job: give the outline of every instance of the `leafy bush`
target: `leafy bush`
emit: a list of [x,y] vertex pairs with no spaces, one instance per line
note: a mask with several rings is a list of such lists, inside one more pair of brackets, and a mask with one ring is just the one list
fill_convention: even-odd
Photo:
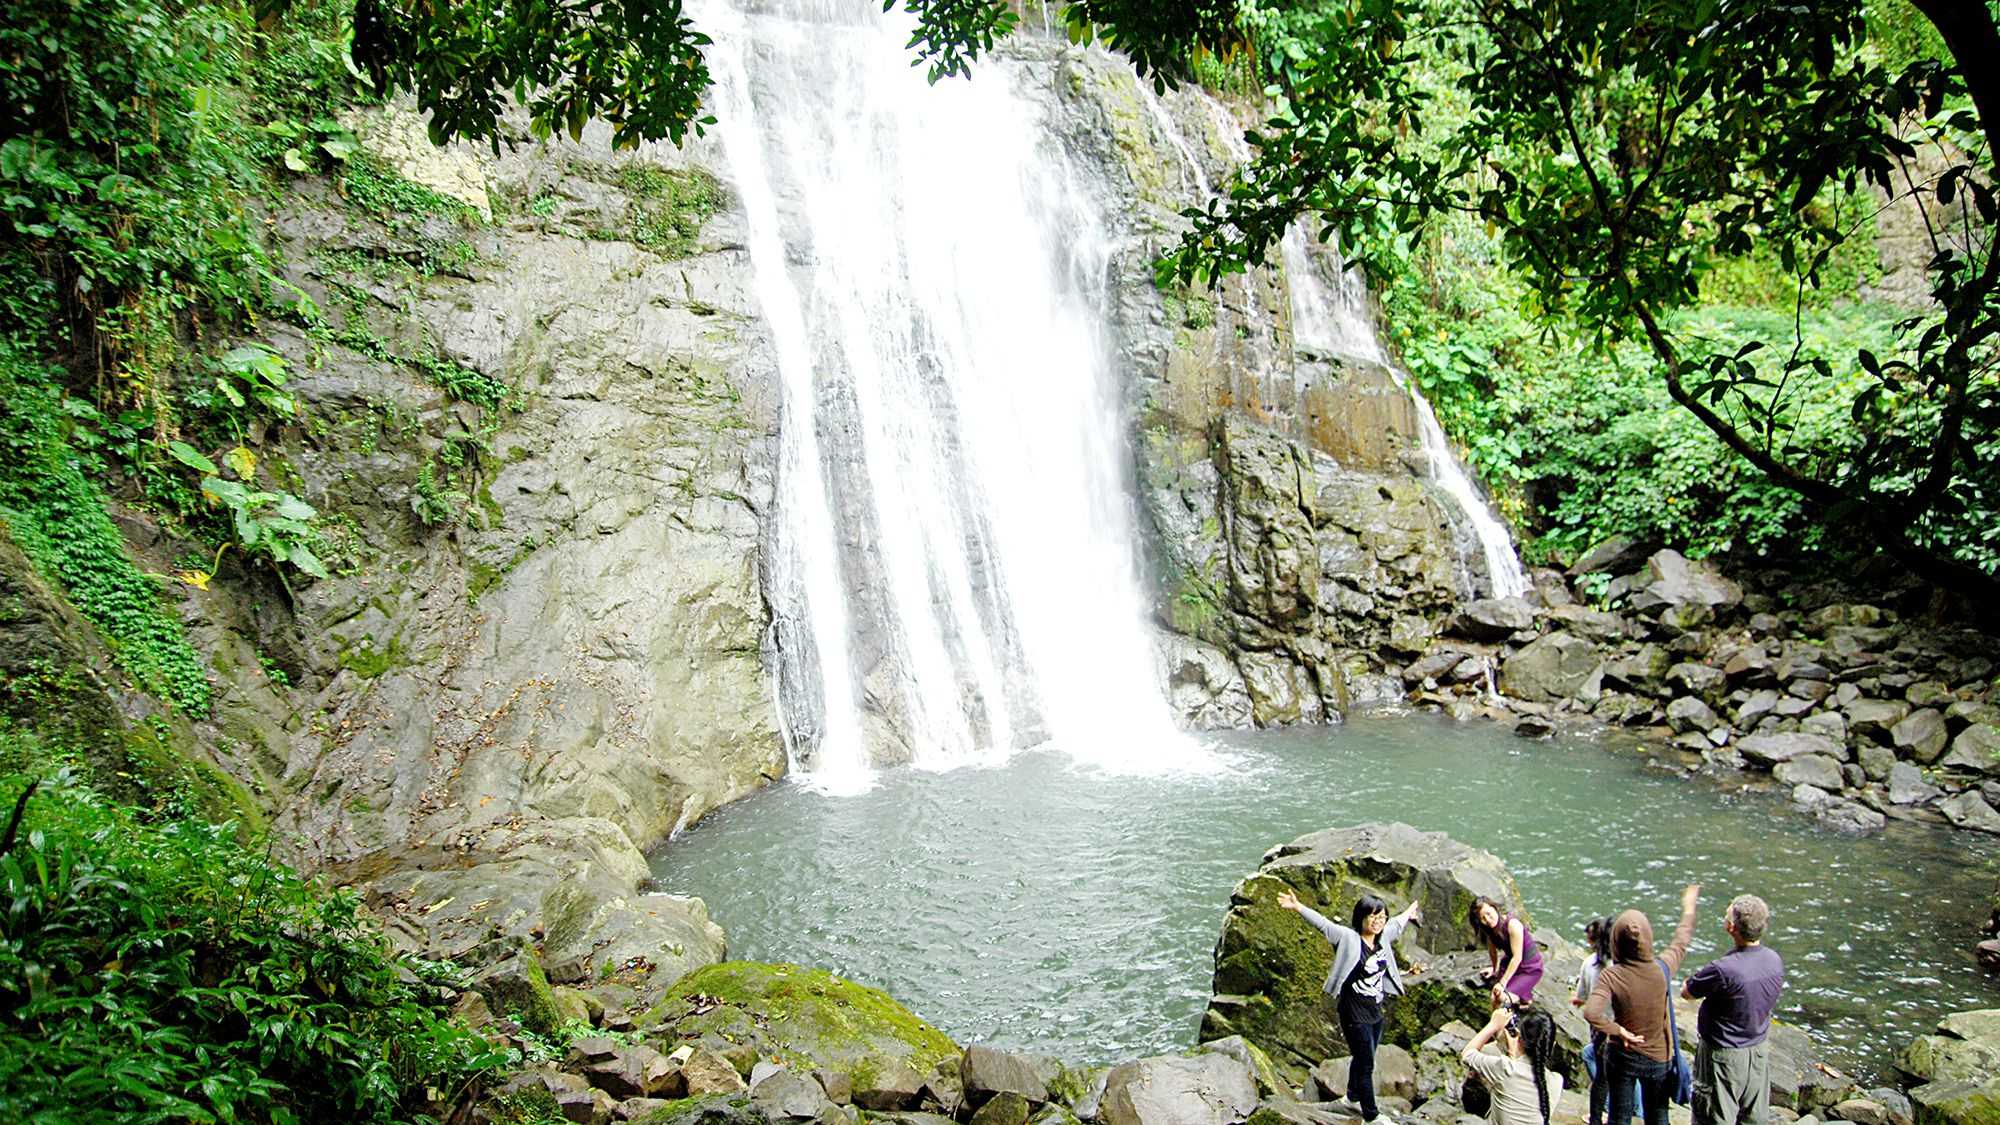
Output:
[[41,572],[57,583],[109,644],[120,664],[142,688],[194,715],[208,712],[211,689],[202,663],[189,644],[179,620],[160,601],[157,590],[133,562],[84,461],[65,440],[55,371],[26,361],[11,345],[0,339],[0,344],[0,459],[0,521]]
[[[0,1116],[8,1120],[367,1122],[417,1119],[456,1100],[470,1082],[507,1064],[507,1055],[427,1008],[351,894],[326,891],[238,841],[234,828],[189,820],[148,823],[65,775],[30,798],[22,833],[0,857]],[[19,775],[0,780],[0,817],[13,807],[25,784]]]

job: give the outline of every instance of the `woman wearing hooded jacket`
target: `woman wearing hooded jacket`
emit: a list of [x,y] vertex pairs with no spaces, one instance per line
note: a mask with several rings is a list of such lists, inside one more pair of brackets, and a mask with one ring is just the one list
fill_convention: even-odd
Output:
[[1673,1085],[1668,976],[1678,971],[1692,936],[1700,885],[1692,884],[1683,889],[1681,917],[1668,947],[1655,953],[1651,922],[1641,911],[1627,910],[1614,917],[1611,932],[1612,964],[1602,967],[1583,1010],[1590,1025],[1606,1037],[1606,1058],[1611,1084],[1609,1121],[1626,1122],[1633,1115],[1634,1082],[1642,1089],[1645,1125],[1665,1125]]
[[1421,919],[1419,905],[1413,901],[1405,911],[1391,918],[1384,900],[1365,893],[1354,907],[1351,927],[1334,922],[1299,902],[1288,889],[1277,896],[1278,906],[1297,912],[1334,946],[1334,960],[1322,990],[1334,998],[1342,1034],[1351,1051],[1347,1098],[1360,1106],[1364,1122],[1374,1122],[1380,1114],[1374,1096],[1374,1057],[1381,1038],[1385,1001],[1404,992],[1393,946],[1406,926]]

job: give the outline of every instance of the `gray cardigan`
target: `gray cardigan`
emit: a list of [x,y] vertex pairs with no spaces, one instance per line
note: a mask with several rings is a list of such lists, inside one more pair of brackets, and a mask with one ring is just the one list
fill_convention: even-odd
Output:
[[[1301,904],[1297,912],[1323,934],[1335,949],[1334,963],[1322,990],[1328,994],[1336,995],[1361,958],[1363,946],[1361,936],[1354,929],[1336,922]],[[1378,940],[1380,948],[1392,947],[1408,924],[1408,913],[1400,913],[1390,918]],[[1384,989],[1385,997],[1404,994],[1404,988],[1398,964],[1392,952],[1387,965],[1387,979]]]

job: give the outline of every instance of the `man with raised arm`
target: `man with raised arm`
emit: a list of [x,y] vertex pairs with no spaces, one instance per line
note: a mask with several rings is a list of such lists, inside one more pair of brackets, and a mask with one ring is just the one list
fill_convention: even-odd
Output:
[[1634,1113],[1634,1082],[1643,1089],[1644,1125],[1665,1125],[1673,1084],[1669,976],[1679,969],[1692,936],[1699,885],[1691,884],[1682,891],[1682,915],[1669,945],[1655,955],[1651,922],[1640,910],[1627,910],[1614,917],[1611,936],[1612,964],[1602,968],[1583,1011],[1590,1025],[1607,1036],[1606,1052],[1612,1090],[1608,1119],[1613,1122],[1628,1122]]

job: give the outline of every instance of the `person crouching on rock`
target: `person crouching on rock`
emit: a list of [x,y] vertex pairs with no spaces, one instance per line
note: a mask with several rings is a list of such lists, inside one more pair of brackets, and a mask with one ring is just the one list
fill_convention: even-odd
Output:
[[1544,966],[1540,950],[1522,920],[1505,911],[1490,898],[1476,898],[1468,913],[1468,922],[1489,953],[1490,967],[1484,979],[1491,989],[1493,1007],[1525,1007],[1532,1002],[1534,988],[1543,975]]
[[1613,963],[1602,968],[1583,1011],[1588,1023],[1606,1036],[1606,1058],[1599,1063],[1611,1082],[1609,1118],[1614,1124],[1626,1121],[1633,1112],[1633,1080],[1638,1080],[1646,1125],[1665,1125],[1676,1080],[1672,1061],[1679,1046],[1671,1041],[1670,976],[1680,968],[1692,935],[1700,886],[1693,883],[1683,890],[1681,919],[1667,948],[1654,954],[1652,924],[1640,910],[1625,910],[1613,919],[1611,941]]
[[1372,1122],[1380,1115],[1374,1093],[1374,1063],[1381,1036],[1386,998],[1404,993],[1393,945],[1408,924],[1421,924],[1420,906],[1415,902],[1392,919],[1385,901],[1373,895],[1363,895],[1354,907],[1351,927],[1338,924],[1301,903],[1289,889],[1277,896],[1278,906],[1298,913],[1334,946],[1334,962],[1322,990],[1335,998],[1340,1027],[1351,1054],[1347,1083],[1347,1098],[1361,1107],[1363,1120]]
[[[1465,1046],[1461,1058],[1471,1070],[1479,1074],[1491,1096],[1487,1119],[1493,1125],[1550,1125],[1550,1106],[1560,1097],[1564,1080],[1549,1067],[1555,1032],[1554,1021],[1545,1011],[1495,1008],[1486,1026]],[[1505,1056],[1487,1053],[1481,1049],[1498,1035],[1505,1049]]]

